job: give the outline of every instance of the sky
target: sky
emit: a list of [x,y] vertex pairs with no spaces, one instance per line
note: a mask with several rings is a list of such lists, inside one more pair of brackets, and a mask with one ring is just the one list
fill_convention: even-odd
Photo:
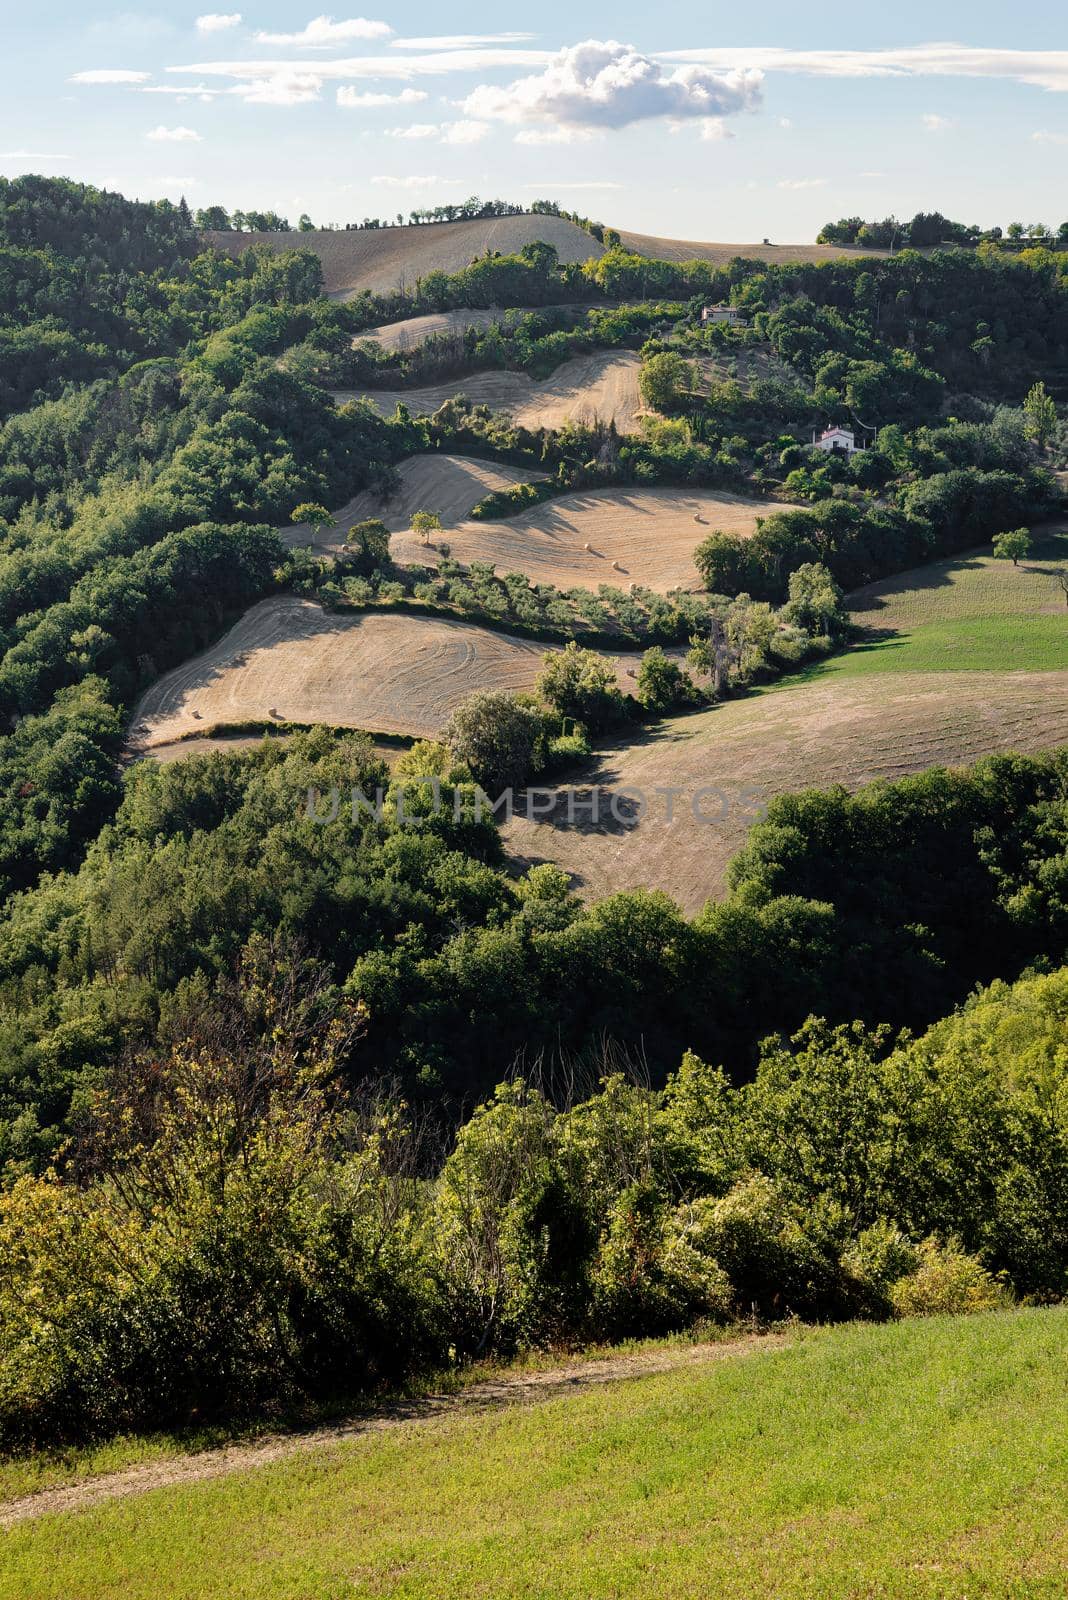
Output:
[[185,195],[193,209],[215,203],[338,224],[479,195],[521,202],[544,197],[618,227],[694,240],[809,242],[828,218],[941,211],[968,224],[1059,223],[1068,217],[1068,48],[1053,0],[1012,8],[982,0],[904,0],[892,7],[720,4],[719,0],[517,5],[470,0],[453,9],[429,0],[320,14],[291,0],[206,0],[236,9],[96,9],[92,0],[56,0],[45,8],[6,2],[4,28],[6,92],[0,107],[0,175],[58,174],[144,198]]

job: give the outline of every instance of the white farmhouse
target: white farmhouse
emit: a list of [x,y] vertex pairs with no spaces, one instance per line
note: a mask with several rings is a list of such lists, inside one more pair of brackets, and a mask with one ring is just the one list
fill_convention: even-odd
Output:
[[833,426],[823,431],[818,438],[814,436],[813,443],[815,447],[828,452],[840,451],[850,455],[864,448],[856,443],[854,430],[839,426]]
[[701,313],[701,324],[722,323],[732,327],[743,327],[747,325],[747,320],[743,313],[738,308],[726,303],[721,303],[716,305],[703,307]]

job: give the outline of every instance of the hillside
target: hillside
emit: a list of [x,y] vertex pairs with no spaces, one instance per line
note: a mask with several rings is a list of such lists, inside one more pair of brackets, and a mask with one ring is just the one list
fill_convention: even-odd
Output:
[[447,223],[364,230],[315,230],[307,232],[208,232],[205,237],[214,248],[237,256],[254,244],[264,244],[276,252],[297,248],[314,251],[322,261],[326,293],[342,300],[364,290],[379,292],[397,289],[413,289],[417,280],[433,271],[456,272],[487,251],[510,254],[539,239],[554,245],[562,262],[579,262],[603,254],[603,247],[587,232],[569,221],[545,215],[520,215]]
[[739,243],[678,240],[620,229],[621,242],[626,249],[648,257],[674,262],[700,260],[723,266],[736,256],[778,264],[817,262],[850,257],[866,259],[887,254],[879,251],[830,245],[792,245],[757,243]]
[[205,1566],[210,1562],[212,1592],[232,1596],[403,1596],[410,1600],[582,1600],[594,1594],[640,1600],[810,1600],[813,1596],[927,1600],[949,1597],[1059,1594],[1068,1553],[1063,1509],[1068,1490],[1068,1401],[1062,1373],[1068,1314],[1054,1309],[827,1329],[768,1346],[610,1383],[577,1384],[570,1395],[548,1386],[544,1403],[475,1408],[351,1436],[203,1481],[176,1481],[167,1463],[142,1481],[157,1491],[104,1502],[86,1492],[84,1507],[10,1528],[0,1560],[0,1594],[20,1600],[67,1600],[74,1595],[172,1600],[203,1594]]
[[[375,292],[413,288],[418,279],[433,271],[456,272],[487,251],[509,254],[538,239],[554,245],[562,262],[579,262],[604,254],[604,247],[585,230],[564,219],[541,214],[364,230],[324,230],[276,232],[209,232],[204,235],[213,248],[237,256],[253,244],[264,244],[276,252],[297,248],[314,251],[322,260],[326,294],[343,300],[365,289]],[[816,262],[845,257],[869,259],[883,252],[818,245],[777,245],[679,240],[623,230],[620,238],[627,251],[675,263],[697,259],[723,265],[738,256],[775,263]]]

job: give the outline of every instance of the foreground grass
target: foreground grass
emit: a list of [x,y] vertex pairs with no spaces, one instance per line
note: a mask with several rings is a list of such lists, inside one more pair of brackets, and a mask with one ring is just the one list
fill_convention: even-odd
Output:
[[416,1425],[228,1478],[161,1491],[12,1529],[0,1554],[0,1595],[22,1599],[221,1596],[332,1600],[342,1596],[573,1600],[595,1596],[715,1600],[719,1597],[1062,1596],[1068,1556],[1068,1310],[1051,1310],[824,1330],[765,1352],[620,1384],[532,1407]]
[[852,677],[889,672],[1056,670],[1068,667],[1068,608],[1055,576],[1068,568],[1068,531],[1036,530],[1031,555],[1017,566],[986,553],[974,552],[934,563],[868,587],[849,598],[855,622],[872,632],[860,645],[802,674],[800,678]]

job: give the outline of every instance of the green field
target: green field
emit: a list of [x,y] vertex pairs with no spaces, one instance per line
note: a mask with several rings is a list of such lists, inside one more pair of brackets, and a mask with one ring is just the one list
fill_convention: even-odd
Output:
[[1068,569],[1068,532],[1045,530],[1036,535],[1031,555],[1016,567],[987,553],[970,552],[875,584],[849,598],[854,620],[870,634],[851,650],[801,675],[807,678],[893,672],[1056,670],[1068,667],[1068,608],[1055,574]]
[[1053,1309],[817,1331],[749,1355],[621,1383],[533,1406],[419,1424],[218,1480],[164,1490],[14,1527],[0,1552],[0,1594],[13,1600],[149,1600],[212,1596],[331,1600],[344,1596],[424,1597],[428,1600],[590,1600],[594,1597],[716,1600],[720,1597],[1014,1597],[1063,1595],[1068,1548],[1068,1310]]

